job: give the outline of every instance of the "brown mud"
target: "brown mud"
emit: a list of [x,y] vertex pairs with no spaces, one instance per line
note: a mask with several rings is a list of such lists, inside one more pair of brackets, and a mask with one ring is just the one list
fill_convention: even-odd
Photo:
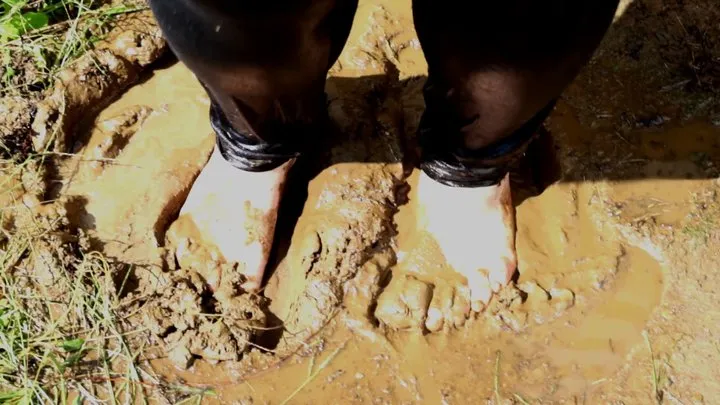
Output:
[[[624,1],[611,31],[594,59],[561,100],[547,124],[551,135],[534,145],[514,174],[513,189],[517,212],[519,275],[481,314],[466,319],[453,302],[453,292],[465,282],[447,267],[431,236],[415,230],[417,170],[413,170],[415,129],[423,107],[421,89],[427,69],[412,24],[409,1],[362,0],[347,47],[330,73],[327,89],[334,128],[323,149],[298,164],[284,199],[271,272],[260,296],[241,293],[236,269],[200,239],[192,224],[176,214],[213,148],[206,95],[191,73],[181,64],[159,67],[112,102],[72,141],[62,138],[79,155],[62,163],[54,183],[69,222],[124,270],[123,293],[131,315],[126,328],[150,330],[144,338],[159,349],[146,353],[151,367],[169,380],[215,390],[207,402],[234,403],[653,403],[714,403],[719,396],[720,317],[714,296],[720,287],[717,182],[720,154],[719,41],[717,22],[720,6],[709,2]],[[428,308],[449,301],[439,322]],[[33,179],[19,179],[26,191],[32,194]],[[77,105],[108,97],[90,94]],[[36,131],[35,145],[44,144],[42,132]]]

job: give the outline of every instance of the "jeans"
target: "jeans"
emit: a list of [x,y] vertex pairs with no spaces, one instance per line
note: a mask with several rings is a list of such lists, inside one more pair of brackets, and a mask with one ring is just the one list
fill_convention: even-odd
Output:
[[[413,0],[413,12],[415,27],[428,64],[429,73],[425,91],[426,110],[421,121],[422,169],[437,180],[456,186],[492,185],[505,175],[507,163],[521,152],[552,109],[554,102],[591,57],[611,23],[619,0],[443,0]],[[216,0],[150,0],[150,5],[173,51],[195,74],[205,87],[213,103],[211,117],[221,153],[229,162],[242,169],[260,171],[269,170],[298,155],[317,122],[327,114],[324,88],[327,72],[339,55],[347,39],[357,6],[357,0],[280,0],[270,1]]]

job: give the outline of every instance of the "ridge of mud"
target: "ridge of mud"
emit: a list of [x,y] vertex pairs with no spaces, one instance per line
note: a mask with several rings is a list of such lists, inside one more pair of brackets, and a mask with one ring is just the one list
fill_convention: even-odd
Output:
[[[150,12],[145,11],[120,18],[106,38],[68,67],[59,72],[52,87],[46,91],[39,101],[32,100],[32,108],[20,108],[29,107],[30,101],[20,97],[3,97],[0,101],[0,136],[19,146],[18,152],[28,152],[27,146],[22,146],[31,138],[34,152],[43,152],[49,148],[57,152],[70,152],[73,146],[73,136],[83,121],[102,109],[126,88],[137,81],[142,70],[157,59],[166,48],[166,44]],[[13,111],[25,111],[19,115]]]
[[[332,317],[347,294],[357,315],[370,322],[369,309],[379,289],[380,282],[387,268],[395,261],[391,238],[395,232],[392,222],[395,206],[395,191],[397,180],[389,170],[383,168],[373,171],[365,170],[361,167],[340,167],[329,168],[326,181],[316,179],[309,189],[311,197],[295,229],[292,245],[284,262],[277,271],[272,286],[277,289],[266,292],[273,300],[272,309],[279,318],[284,321],[284,327],[289,336],[283,335],[278,348],[282,351],[291,351],[322,328]],[[357,275],[361,274],[362,282],[346,283]]]

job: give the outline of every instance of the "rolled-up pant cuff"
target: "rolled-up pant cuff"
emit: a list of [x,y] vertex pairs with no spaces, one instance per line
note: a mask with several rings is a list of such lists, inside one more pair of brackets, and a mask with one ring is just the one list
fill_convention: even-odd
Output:
[[555,101],[553,101],[515,132],[506,138],[477,150],[472,150],[465,147],[452,145],[446,138],[435,132],[439,131],[427,120],[425,115],[420,125],[419,139],[422,149],[420,169],[430,177],[441,184],[454,187],[486,187],[499,184],[509,171],[512,165],[523,156],[528,146],[538,135],[542,129],[542,125],[554,107]]
[[213,103],[210,110],[210,119],[211,125],[216,135],[216,143],[221,156],[234,167],[248,172],[262,172],[272,170],[301,155],[300,146],[293,142],[269,143],[249,134],[244,134],[233,128],[224,114],[217,104]]

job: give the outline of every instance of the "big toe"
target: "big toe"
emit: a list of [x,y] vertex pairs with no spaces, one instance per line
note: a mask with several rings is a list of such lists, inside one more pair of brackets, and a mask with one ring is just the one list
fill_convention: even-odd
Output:
[[433,293],[433,297],[427,312],[427,318],[425,324],[426,328],[431,332],[436,332],[443,330],[460,327],[464,325],[470,312],[470,292],[468,288],[464,286],[453,286],[444,282],[436,284]]
[[425,325],[428,330],[434,332],[441,330],[450,316],[453,300],[453,289],[447,285],[441,284],[435,286],[430,304],[427,313],[427,317]]
[[376,319],[383,324],[395,329],[422,329],[426,320],[428,307],[429,307],[432,295],[432,287],[424,282],[420,281],[413,277],[405,275],[400,275],[393,278],[378,299],[375,314]]

